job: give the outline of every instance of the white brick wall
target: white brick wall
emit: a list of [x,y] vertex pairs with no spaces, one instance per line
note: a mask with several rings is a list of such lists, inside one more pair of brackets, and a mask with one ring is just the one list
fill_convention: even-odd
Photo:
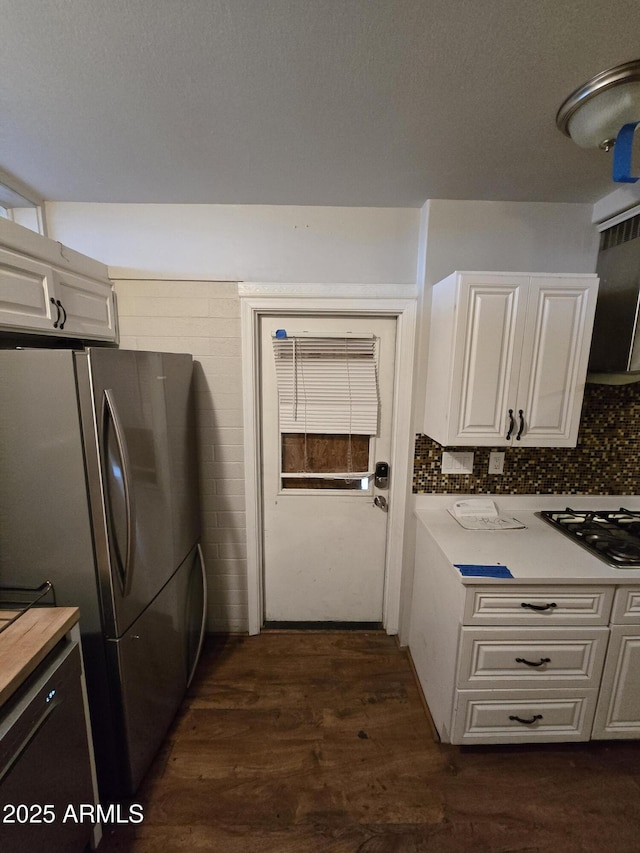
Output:
[[240,306],[235,282],[120,280],[115,282],[122,348],[193,353],[198,420],[202,517],[202,545],[209,585],[207,627],[209,631],[247,631],[246,550],[246,526],[243,451],[242,380],[240,332]]

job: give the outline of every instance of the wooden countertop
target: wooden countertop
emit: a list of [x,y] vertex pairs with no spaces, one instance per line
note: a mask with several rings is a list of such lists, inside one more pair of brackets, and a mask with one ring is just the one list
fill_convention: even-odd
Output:
[[[0,633],[0,707],[35,669],[57,643],[79,620],[79,610],[75,607],[34,607],[23,614],[12,624]],[[0,611],[0,626],[14,615],[14,611]]]

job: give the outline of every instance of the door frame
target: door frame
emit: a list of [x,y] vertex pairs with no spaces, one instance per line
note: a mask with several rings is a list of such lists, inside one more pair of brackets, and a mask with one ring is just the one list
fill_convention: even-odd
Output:
[[[398,634],[400,617],[405,520],[413,473],[412,397],[417,306],[415,285],[344,285],[240,283],[243,390],[244,451],[246,504],[248,629],[250,634],[260,634],[264,614],[263,589],[262,510],[259,335],[261,318],[283,314],[394,317],[396,321],[396,339],[390,464],[391,468],[383,598],[383,625],[388,634]],[[375,291],[375,299],[364,295]]]

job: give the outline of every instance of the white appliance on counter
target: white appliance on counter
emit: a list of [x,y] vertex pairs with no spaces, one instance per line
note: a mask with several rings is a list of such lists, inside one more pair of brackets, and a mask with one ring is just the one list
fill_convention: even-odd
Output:
[[0,537],[0,586],[37,586],[47,579],[53,582],[57,605],[78,605],[101,800],[107,801],[134,794],[166,733],[195,669],[203,637],[206,594],[201,554],[191,356],[96,348],[81,351],[42,349],[0,350]]

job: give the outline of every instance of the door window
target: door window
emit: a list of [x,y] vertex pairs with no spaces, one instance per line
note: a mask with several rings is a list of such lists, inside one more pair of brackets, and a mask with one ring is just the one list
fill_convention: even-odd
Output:
[[286,489],[318,489],[369,490],[370,448],[371,441],[368,435],[332,434],[281,433],[281,488]]
[[288,337],[283,331],[274,333],[273,345],[277,379],[280,451],[280,489],[332,489],[370,492],[371,472],[375,436],[378,430],[379,406],[375,337]]

